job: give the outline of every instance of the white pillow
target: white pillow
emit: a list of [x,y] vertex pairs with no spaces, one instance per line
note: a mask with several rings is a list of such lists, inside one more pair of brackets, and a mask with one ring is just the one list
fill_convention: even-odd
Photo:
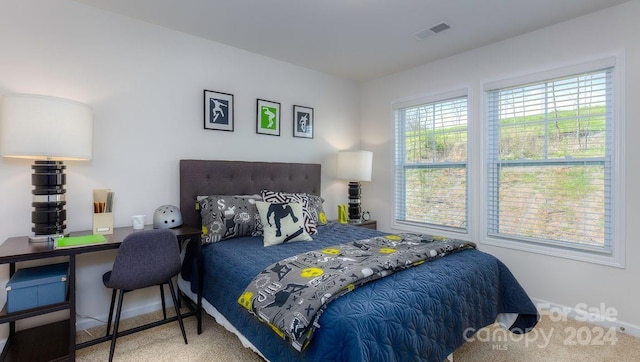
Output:
[[269,202],[276,203],[297,202],[301,204],[304,218],[304,225],[305,229],[309,235],[317,234],[317,228],[316,228],[318,216],[315,208],[312,208],[310,204],[310,199],[307,194],[301,193],[296,193],[276,192],[267,190],[263,190],[261,194],[264,201]]
[[256,204],[263,228],[263,242],[264,246],[270,246],[289,242],[300,241],[307,241],[312,239],[305,229],[304,218],[301,204],[292,202],[290,203],[273,203],[257,201]]

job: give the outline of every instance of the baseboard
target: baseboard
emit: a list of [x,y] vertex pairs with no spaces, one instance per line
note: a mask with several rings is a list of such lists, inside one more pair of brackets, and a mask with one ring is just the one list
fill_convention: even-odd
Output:
[[640,338],[640,326],[618,320],[616,316],[609,315],[616,311],[608,308],[603,304],[599,306],[588,306],[584,304],[579,304],[573,307],[570,307],[535,298],[532,299],[539,311],[549,313],[555,318],[565,317],[593,324],[606,328],[615,328],[617,333],[618,332]]
[[[108,309],[105,314],[97,316],[85,316],[77,315],[76,322],[76,331],[81,331],[98,326],[105,325],[108,318]],[[121,315],[121,319],[126,319],[158,311],[162,309],[161,301],[156,302],[128,309],[123,309]],[[174,303],[167,301],[166,308],[172,308]]]

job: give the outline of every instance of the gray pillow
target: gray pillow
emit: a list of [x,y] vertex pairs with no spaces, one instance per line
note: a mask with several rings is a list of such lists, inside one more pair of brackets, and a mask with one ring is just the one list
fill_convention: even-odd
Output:
[[315,221],[317,225],[326,225],[328,221],[323,206],[324,199],[317,195],[305,194],[308,198],[308,203],[311,216]]
[[262,197],[256,196],[213,195],[199,199],[203,230],[203,243],[212,243],[227,239],[243,236],[258,236],[262,235],[262,226],[259,214],[256,205],[256,201],[260,201]]

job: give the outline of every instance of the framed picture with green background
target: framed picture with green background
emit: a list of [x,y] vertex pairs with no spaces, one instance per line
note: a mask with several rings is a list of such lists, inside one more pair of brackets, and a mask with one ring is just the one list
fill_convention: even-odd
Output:
[[263,134],[276,136],[280,136],[280,103],[261,99],[257,99],[257,115],[256,132],[259,134]]

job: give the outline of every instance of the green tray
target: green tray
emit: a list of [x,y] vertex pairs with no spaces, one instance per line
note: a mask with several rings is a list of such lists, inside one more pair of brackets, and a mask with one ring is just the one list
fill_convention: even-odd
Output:
[[64,248],[82,246],[97,244],[107,242],[106,238],[102,235],[98,234],[93,235],[64,237],[56,239],[54,243],[54,248]]

